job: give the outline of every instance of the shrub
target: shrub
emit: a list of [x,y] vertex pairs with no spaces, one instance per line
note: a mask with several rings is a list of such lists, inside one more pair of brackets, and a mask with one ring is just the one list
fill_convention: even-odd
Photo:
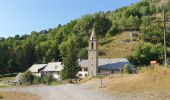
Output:
[[59,81],[57,80],[52,82],[49,84],[55,86],[57,85],[61,85],[65,83],[63,81]]
[[132,41],[128,38],[129,39],[122,40],[126,43]]
[[108,31],[105,35],[106,38],[110,38],[111,36],[111,35]]
[[81,49],[78,53],[78,58],[81,59],[87,59],[88,57],[88,50],[85,48]]
[[170,58],[167,58],[167,62],[169,66],[170,64]]
[[128,58],[129,61],[135,65],[149,65],[150,63],[150,61],[155,60],[159,63],[162,64],[163,62],[163,53],[164,53],[163,49],[163,45],[161,44],[155,44],[155,45],[151,43],[144,43],[142,42],[138,44],[135,48],[133,52]]
[[125,64],[123,70],[124,73],[126,74],[130,74],[131,72],[131,71],[128,64]]
[[107,39],[100,39],[99,41],[99,45],[103,46],[104,45],[109,43],[112,42],[112,39],[111,39],[105,38]]
[[46,75],[45,74],[44,79],[45,84],[49,85],[53,80],[53,79],[52,75]]
[[34,75],[30,72],[32,71],[27,71],[22,75],[21,80],[22,84],[27,85],[31,85],[33,83],[34,77]]
[[98,51],[98,55],[101,56],[106,54],[105,51]]
[[33,82],[35,84],[40,84],[42,82],[41,79],[42,81],[41,77],[39,77],[35,76]]

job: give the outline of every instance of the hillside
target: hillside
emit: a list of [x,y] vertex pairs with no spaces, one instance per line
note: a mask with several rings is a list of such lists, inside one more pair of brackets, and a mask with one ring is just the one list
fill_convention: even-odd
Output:
[[153,5],[154,5],[158,7],[162,6],[163,4],[167,4],[169,0],[146,0],[144,1],[148,1]]
[[[136,47],[133,45],[140,40],[144,42],[141,47],[144,48],[138,48],[139,51],[136,51],[138,55],[134,55],[130,58],[133,62],[137,62],[137,65],[148,65],[150,60],[155,59],[162,63],[163,63],[163,44],[163,31],[161,23],[149,23],[154,20],[155,20],[154,16],[161,18],[162,7],[156,6],[152,4],[154,3],[147,0],[143,0],[135,4],[125,7],[120,8],[113,11],[103,12],[98,12],[94,14],[89,14],[85,15],[78,19],[73,20],[68,23],[64,25],[59,25],[54,28],[49,28],[47,31],[46,29],[39,32],[33,31],[28,35],[17,35],[14,37],[0,38],[0,74],[9,73],[19,72],[24,71],[29,68],[32,64],[39,63],[46,63],[54,61],[62,61],[66,50],[70,38],[74,39],[76,53],[79,59],[87,59],[87,50],[89,38],[93,28],[95,28],[96,35],[98,36],[99,44],[99,57],[117,58],[126,57],[132,54],[132,50],[136,50]],[[135,36],[133,40],[129,34],[135,32]],[[169,8],[166,4],[166,12],[170,12]],[[167,45],[170,46],[170,40],[168,38],[167,40]],[[167,37],[170,38],[170,31],[167,32]],[[150,49],[154,47],[154,50]],[[144,52],[148,50],[150,52]]]
[[99,51],[102,52],[98,54],[100,54],[99,57],[104,58],[102,57],[107,58],[122,58],[126,57],[125,58],[131,54],[134,48],[134,46],[136,42],[135,40],[134,42],[135,38],[136,37],[132,37],[131,34],[134,32],[130,32],[126,31],[126,32],[119,33],[116,35],[109,38],[106,38],[106,37],[99,40]]

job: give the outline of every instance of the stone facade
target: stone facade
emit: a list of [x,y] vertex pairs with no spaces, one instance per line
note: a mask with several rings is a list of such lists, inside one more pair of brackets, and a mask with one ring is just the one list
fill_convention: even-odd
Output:
[[95,34],[95,30],[93,28],[92,33],[89,41],[88,56],[88,64],[89,62],[88,70],[89,76],[96,76],[96,74],[98,71],[98,56],[97,52],[98,50],[98,46],[97,39]]

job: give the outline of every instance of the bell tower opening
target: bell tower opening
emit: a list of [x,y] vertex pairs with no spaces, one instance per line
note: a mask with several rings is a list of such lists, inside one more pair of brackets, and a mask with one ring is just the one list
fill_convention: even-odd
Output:
[[93,45],[94,45],[92,41],[91,45],[91,49],[93,49]]

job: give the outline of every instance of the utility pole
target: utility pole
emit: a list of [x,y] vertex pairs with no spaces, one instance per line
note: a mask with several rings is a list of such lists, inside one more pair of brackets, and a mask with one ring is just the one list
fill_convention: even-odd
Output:
[[166,35],[167,30],[166,29],[166,22],[170,22],[170,20],[166,18],[165,6],[163,3],[163,20],[159,21],[152,21],[151,23],[159,22],[163,22],[163,28],[164,34],[163,32],[164,35],[163,37],[164,39],[163,43],[164,41],[164,64],[166,68],[168,64],[167,63],[167,48]]
[[166,40],[166,19],[165,10],[165,6],[163,4],[163,23],[164,29],[163,27],[164,31],[164,59],[165,67],[167,67],[167,53]]

